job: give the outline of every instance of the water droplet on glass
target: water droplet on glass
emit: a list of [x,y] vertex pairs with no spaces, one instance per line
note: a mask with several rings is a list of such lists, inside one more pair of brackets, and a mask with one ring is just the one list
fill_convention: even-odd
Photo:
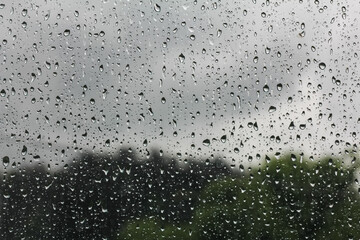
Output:
[[154,9],[156,12],[160,12],[161,10],[161,9],[160,5],[156,4],[154,5]]
[[9,164],[10,160],[8,156],[4,156],[2,159],[4,167],[7,167]]
[[21,13],[23,17],[24,15],[24,18],[27,14],[27,9],[23,9]]
[[182,64],[185,60],[185,56],[181,53],[179,56],[179,60]]
[[70,30],[68,29],[66,29],[63,34],[65,35],[63,36],[69,36],[70,34]]
[[319,67],[322,71],[323,70],[326,68],[326,64],[324,62],[320,62],[322,63],[319,63]]
[[210,140],[209,139],[205,139],[203,142],[204,147],[205,146],[209,146],[210,144]]
[[265,49],[265,53],[268,54],[270,54],[271,50],[269,47],[266,47]]
[[27,154],[27,147],[24,145],[22,149],[21,153],[23,156]]
[[270,91],[269,90],[269,86],[268,85],[264,85],[263,87],[263,91],[266,92]]
[[268,112],[271,113],[275,112],[276,111],[276,107],[272,106],[270,106]]

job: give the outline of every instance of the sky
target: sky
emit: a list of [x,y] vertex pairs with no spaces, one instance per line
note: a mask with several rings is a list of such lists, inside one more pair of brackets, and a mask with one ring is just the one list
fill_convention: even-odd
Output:
[[219,157],[234,165],[253,163],[278,153],[294,152],[316,157],[326,154],[340,155],[347,149],[355,149],[358,144],[360,111],[358,58],[359,40],[359,3],[352,1],[214,1],[51,1],[47,0],[26,2],[17,0],[0,4],[0,30],[2,34],[0,53],[0,127],[0,145],[3,159],[2,170],[43,163],[51,169],[61,169],[65,163],[71,162],[83,152],[115,154],[120,148],[131,148],[143,157],[154,148],[182,161],[187,158],[201,159]]

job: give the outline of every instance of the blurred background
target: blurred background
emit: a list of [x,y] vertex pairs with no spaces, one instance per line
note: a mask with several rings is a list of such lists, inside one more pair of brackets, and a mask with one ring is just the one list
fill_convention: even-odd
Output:
[[[204,1],[56,1],[45,0],[0,2],[0,104],[1,194],[1,231],[4,239],[140,239],[176,238],[181,239],[283,239],[311,239],[338,235],[339,239],[356,238],[357,211],[357,155],[359,114],[358,29],[359,3],[352,1]],[[356,214],[339,216],[335,212],[345,210]],[[278,191],[283,181],[290,185]],[[341,210],[332,210],[341,205]]]

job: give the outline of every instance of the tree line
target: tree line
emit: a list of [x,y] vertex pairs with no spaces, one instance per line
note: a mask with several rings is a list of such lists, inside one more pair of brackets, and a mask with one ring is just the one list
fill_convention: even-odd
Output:
[[289,154],[279,158],[266,158],[258,167],[245,168],[241,166],[234,172],[220,157],[213,160],[205,159],[191,159],[180,161],[154,150],[146,159],[140,158],[130,149],[123,149],[113,156],[91,153],[84,153],[61,171],[49,172],[42,164],[36,167],[19,169],[10,173],[2,173],[0,185],[2,193],[0,235],[2,239],[246,239],[360,239],[360,208],[356,175],[358,167],[356,158],[349,164],[344,163],[341,156],[337,159],[326,157],[318,161],[311,161],[299,155]]

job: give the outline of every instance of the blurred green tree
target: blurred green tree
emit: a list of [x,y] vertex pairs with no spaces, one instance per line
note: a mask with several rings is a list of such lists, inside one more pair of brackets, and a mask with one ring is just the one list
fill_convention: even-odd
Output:
[[200,194],[197,201],[193,216],[190,221],[185,221],[177,226],[156,219],[131,221],[121,233],[119,239],[139,239],[150,236],[157,236],[157,239],[307,239],[360,239],[360,207],[358,193],[354,186],[356,175],[357,164],[347,165],[339,160],[329,158],[325,158],[317,162],[311,162],[300,156],[291,154],[278,159],[269,159],[260,167],[256,169],[251,169],[244,175],[213,180]]

